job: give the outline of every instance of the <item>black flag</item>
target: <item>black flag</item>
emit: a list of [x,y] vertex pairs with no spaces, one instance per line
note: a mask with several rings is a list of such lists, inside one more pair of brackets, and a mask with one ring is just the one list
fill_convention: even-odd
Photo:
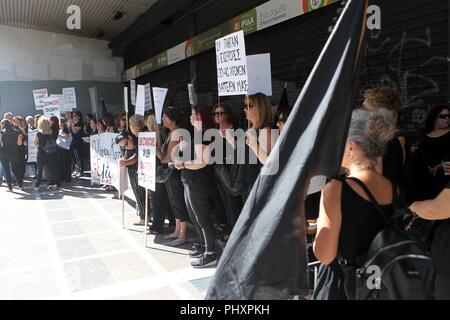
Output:
[[[207,299],[242,300],[269,299],[287,299],[292,293],[302,295],[307,293],[307,261],[304,208],[304,201],[310,178],[319,175],[334,177],[338,175],[345,146],[352,112],[354,106],[361,62],[365,45],[367,0],[349,0],[346,5],[295,105],[285,128],[253,188],[220,261],[214,278],[207,295]],[[279,170],[275,174],[273,170],[279,164]]]

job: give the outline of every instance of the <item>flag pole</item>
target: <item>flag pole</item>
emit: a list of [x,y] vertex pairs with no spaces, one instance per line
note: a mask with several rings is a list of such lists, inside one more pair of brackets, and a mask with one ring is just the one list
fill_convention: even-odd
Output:
[[145,248],[147,248],[148,234],[147,230],[148,222],[148,201],[149,193],[147,187],[145,190],[145,222],[144,226],[145,240]]

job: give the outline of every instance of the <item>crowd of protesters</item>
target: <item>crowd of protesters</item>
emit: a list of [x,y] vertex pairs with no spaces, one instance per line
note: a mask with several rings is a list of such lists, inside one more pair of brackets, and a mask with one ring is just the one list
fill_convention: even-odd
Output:
[[[130,117],[128,124],[125,113],[116,117],[106,112],[101,120],[89,115],[85,120],[80,112],[66,113],[62,118],[27,117],[26,121],[7,113],[1,123],[1,166],[0,178],[5,177],[9,189],[12,190],[14,180],[21,189],[25,172],[28,130],[39,130],[34,143],[38,148],[35,189],[38,191],[47,167],[48,188],[56,188],[84,174],[89,164],[89,136],[106,132],[117,133],[116,142],[123,149],[119,165],[127,167],[139,214],[139,221],[134,225],[145,226],[145,190],[138,185],[138,134],[147,131],[157,132],[157,153],[156,190],[150,192],[149,211],[151,217],[148,232],[172,240],[169,245],[178,247],[187,243],[188,225],[192,225],[198,240],[188,255],[193,259],[191,265],[196,268],[214,266],[233,229],[263,165],[267,162],[277,138],[272,129],[283,131],[291,110],[287,107],[273,107],[270,99],[262,93],[246,97],[243,108],[236,108],[224,104],[212,106],[195,106],[189,109],[179,106],[163,109],[162,124],[158,126],[154,115]],[[448,189],[450,173],[450,108],[444,105],[436,106],[430,110],[424,131],[417,141],[410,141],[402,135],[399,126],[400,100],[397,92],[391,88],[381,87],[365,91],[363,105],[354,112],[344,156],[341,179],[329,181],[322,192],[319,209],[311,215],[317,219],[317,232],[313,252],[324,266],[332,266],[340,255],[352,259],[367,251],[376,234],[383,228],[383,222],[364,190],[366,186],[387,215],[393,214],[393,199],[399,197],[418,215],[431,220],[444,220],[450,217],[447,209],[450,205]],[[439,244],[434,246],[433,253],[439,262],[439,278],[447,284],[437,293],[437,297],[449,297],[450,279],[450,229],[446,221],[440,225],[435,237],[439,239]],[[224,146],[222,163],[211,162],[205,155],[214,153],[210,149],[215,139],[206,139],[204,133],[210,129],[217,129]],[[238,128],[247,132],[244,146],[240,145],[234,133]],[[193,136],[199,133],[202,139],[187,141],[182,132],[188,132]],[[165,234],[165,221],[169,222],[169,232]],[[257,161],[249,161],[253,156]]]

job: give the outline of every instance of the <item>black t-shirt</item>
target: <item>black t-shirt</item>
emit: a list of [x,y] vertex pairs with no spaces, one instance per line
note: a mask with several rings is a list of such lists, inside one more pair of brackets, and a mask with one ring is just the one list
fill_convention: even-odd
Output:
[[[196,153],[195,146],[200,144],[203,145],[208,146],[215,141],[213,137],[212,141],[208,141],[202,138],[202,141],[195,141],[195,138],[189,143],[188,149],[189,147],[190,149],[190,157],[186,158],[187,157],[183,157],[183,161],[194,161],[198,159],[198,157]],[[212,165],[208,164],[206,167],[198,170],[194,170],[184,169],[182,171],[182,175],[185,176],[193,174],[208,173],[212,173],[213,169]],[[202,136],[203,138],[203,134],[197,132],[197,134]],[[195,137],[195,133],[194,136]]]
[[19,158],[19,148],[17,144],[18,136],[19,136],[19,132],[15,130],[7,130],[9,131],[4,131],[2,132],[0,137],[1,141],[1,152],[0,156],[4,159],[13,160],[18,160]]
[[[127,160],[131,158],[137,154],[138,150],[138,138],[134,136],[131,136],[133,140],[134,144],[134,146],[132,149],[128,149],[126,148],[122,149],[122,156],[126,158]],[[137,170],[138,168],[138,163],[136,162],[135,164],[127,166],[128,169],[131,170]]]
[[74,141],[82,141],[83,133],[83,125],[80,120],[79,122],[75,123],[74,126],[75,128],[79,128],[81,130],[78,133],[72,132],[72,137]]

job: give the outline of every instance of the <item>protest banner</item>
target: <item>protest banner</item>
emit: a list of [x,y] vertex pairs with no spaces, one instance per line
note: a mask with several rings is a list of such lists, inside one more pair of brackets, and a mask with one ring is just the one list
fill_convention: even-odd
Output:
[[95,114],[97,119],[98,119],[98,113],[97,115],[98,109],[98,95],[97,88],[95,87],[93,87],[89,89],[91,104],[92,115],[93,114]]
[[72,110],[77,108],[76,95],[75,88],[63,88],[64,104],[65,105],[61,108],[61,112],[71,112]]
[[198,105],[198,96],[196,90],[195,92],[195,88],[194,84],[188,84],[189,99],[191,106],[195,106]]
[[[64,95],[54,94],[53,94],[48,97],[50,98],[54,98],[59,100],[59,111],[62,112],[66,112],[65,110]],[[67,111],[72,111],[72,109],[71,109]]]
[[36,110],[43,110],[44,104],[43,100],[44,98],[48,98],[48,90],[46,89],[39,89],[37,90],[33,90],[33,93]]
[[125,112],[128,113],[129,111],[128,93],[128,87],[124,87],[124,100]]
[[138,142],[138,185],[148,190],[155,191],[156,181],[156,132],[146,132],[144,133],[139,133]]
[[121,170],[118,164],[118,160],[121,158],[121,152],[120,147],[115,142],[116,133],[104,133],[91,136],[90,142],[91,156],[91,185],[104,185],[113,186],[120,191],[122,182],[121,179]]
[[135,80],[131,80],[130,82],[131,98],[131,104],[134,106],[136,106],[136,82]]
[[33,163],[37,162],[37,158],[38,148],[34,143],[34,141],[38,131],[36,130],[29,130],[28,133],[28,158],[27,162],[29,163]]
[[148,111],[153,109],[152,99],[151,92],[151,88],[150,84],[146,84],[145,87],[145,111]]
[[144,116],[145,112],[145,86],[141,85],[138,85],[137,88],[137,92],[136,105],[135,114]]
[[270,53],[263,54],[253,55],[247,56],[248,85],[248,95],[252,95],[258,93],[262,93],[268,96],[272,96],[272,79],[271,66]]
[[247,60],[244,35],[243,30],[231,34],[217,40],[216,45],[217,75],[219,96],[223,96],[246,95],[248,92],[248,83]]
[[166,88],[160,88],[154,87],[153,90],[154,105],[155,107],[156,120],[158,124],[162,124],[162,112],[165,100],[167,95],[168,89]]
[[49,97],[51,98],[46,98],[42,101],[44,101],[44,108],[43,106],[44,115],[48,120],[52,117],[59,117],[60,115],[60,98],[58,97]]

